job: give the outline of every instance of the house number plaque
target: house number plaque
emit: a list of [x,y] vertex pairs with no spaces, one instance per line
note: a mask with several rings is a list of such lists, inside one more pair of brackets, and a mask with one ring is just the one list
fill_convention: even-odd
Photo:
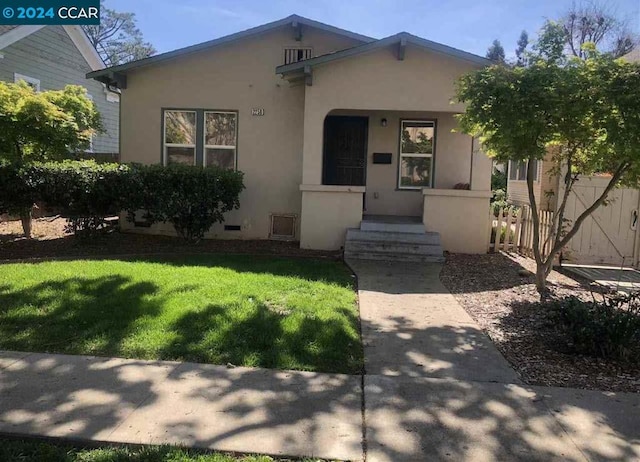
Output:
[[252,111],[252,116],[263,116],[265,115],[265,111],[264,108],[253,108]]

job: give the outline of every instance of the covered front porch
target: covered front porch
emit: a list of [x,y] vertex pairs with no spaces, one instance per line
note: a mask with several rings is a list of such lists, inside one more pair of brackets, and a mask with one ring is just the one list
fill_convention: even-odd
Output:
[[486,65],[486,60],[403,33],[377,42],[279,67],[277,71],[293,85],[305,85],[301,195],[301,248],[334,250],[344,247],[347,230],[359,228],[363,219],[371,215],[417,217],[427,232],[439,233],[444,251],[485,253],[488,233],[491,161],[478,147],[478,143],[471,137],[454,131],[457,127],[456,114],[465,110],[461,104],[452,104],[456,80],[465,73]]
[[[312,183],[302,184],[301,247],[332,250],[344,247],[348,229],[359,229],[367,223],[389,224],[398,232],[406,232],[407,225],[419,223],[423,233],[438,233],[443,250],[471,253],[485,252],[489,227],[487,223],[490,192],[490,160],[479,150],[474,138],[453,131],[456,126],[455,112],[336,109],[329,112],[322,123],[322,149],[318,152],[321,161]],[[432,236],[424,242],[435,241]]]

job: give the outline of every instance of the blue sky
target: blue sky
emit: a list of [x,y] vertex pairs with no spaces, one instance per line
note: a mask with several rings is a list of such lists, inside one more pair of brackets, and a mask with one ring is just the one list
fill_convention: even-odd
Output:
[[[293,13],[363,34],[379,38],[404,31],[474,53],[484,55],[493,38],[498,38],[504,46],[508,55],[512,55],[521,30],[526,29],[532,37],[546,18],[555,18],[571,4],[571,0],[348,0],[106,0],[107,7],[136,13],[138,24],[144,35],[160,53],[209,40],[285,17]],[[611,7],[621,15],[629,17],[631,26],[636,32],[640,31],[640,0],[607,0]]]

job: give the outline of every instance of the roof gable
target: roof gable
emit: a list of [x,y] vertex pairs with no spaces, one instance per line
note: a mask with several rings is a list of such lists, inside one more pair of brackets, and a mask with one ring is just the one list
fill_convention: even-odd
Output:
[[[75,46],[93,71],[103,69],[105,65],[94,47],[85,33],[80,26],[75,25],[73,26],[62,26],[65,31]],[[0,26],[0,50],[1,50],[23,39],[47,26],[26,25],[21,26]]]
[[107,76],[111,73],[123,73],[129,70],[161,62],[185,55],[205,50],[238,40],[250,37],[267,32],[285,26],[291,26],[292,29],[304,26],[310,27],[354,39],[363,43],[367,43],[375,41],[373,38],[352,32],[296,15],[292,15],[282,19],[252,28],[205,42],[171,51],[128,63],[108,68],[101,71],[88,73],[87,78],[95,78],[103,76]]
[[376,50],[396,44],[402,47],[409,43],[434,52],[446,55],[462,60],[467,61],[480,65],[487,65],[492,63],[486,58],[435,42],[415,36],[406,32],[402,32],[397,34],[378,40],[354,47],[291,64],[278,66],[275,73],[282,74],[286,74],[299,71],[318,65]]

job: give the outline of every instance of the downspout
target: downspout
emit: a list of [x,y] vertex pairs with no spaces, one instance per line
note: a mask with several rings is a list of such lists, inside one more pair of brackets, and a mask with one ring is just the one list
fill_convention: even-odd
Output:
[[[634,245],[633,260],[632,265],[634,268],[638,268],[640,264],[640,226],[638,226],[638,222],[636,220],[636,227],[634,235]],[[638,204],[636,208],[636,218],[640,213],[640,194],[639,192]]]
[[[469,185],[469,187],[470,191],[474,188],[472,186],[473,172],[474,150],[474,145],[475,139],[472,135],[471,140],[470,163]],[[492,164],[492,174],[493,172],[493,162]]]

